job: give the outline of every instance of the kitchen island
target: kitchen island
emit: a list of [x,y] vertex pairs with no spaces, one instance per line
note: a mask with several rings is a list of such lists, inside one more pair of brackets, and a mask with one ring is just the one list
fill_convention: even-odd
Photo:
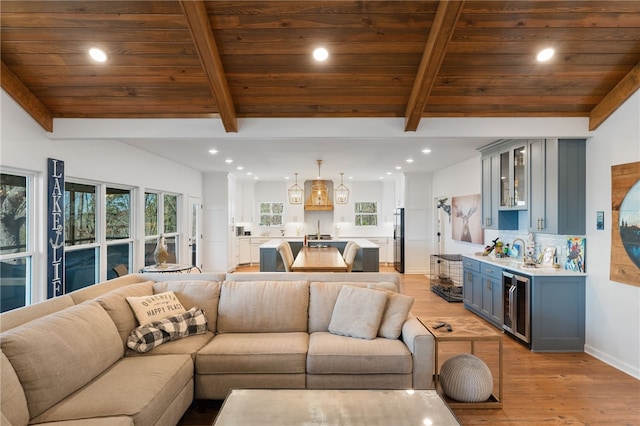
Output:
[[[354,261],[352,272],[379,272],[379,246],[368,239],[347,239],[313,240],[307,242],[309,247],[319,246],[336,247],[342,255],[348,241],[355,241],[360,247]],[[303,241],[298,238],[289,239],[286,238],[282,239],[273,239],[260,246],[260,272],[284,272],[284,265],[280,256],[277,250],[277,246],[283,241],[288,241],[290,245],[295,258],[303,245]]]

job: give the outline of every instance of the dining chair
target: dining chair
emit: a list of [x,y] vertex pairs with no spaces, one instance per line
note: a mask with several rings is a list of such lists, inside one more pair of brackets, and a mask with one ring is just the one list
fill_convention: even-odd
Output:
[[117,277],[120,277],[128,274],[128,267],[124,264],[118,264],[112,268],[113,272],[115,273]]
[[349,250],[344,258],[345,262],[347,265],[347,272],[352,272],[353,264],[356,256],[361,247],[356,243],[354,242],[349,248]]
[[283,261],[285,269],[285,272],[292,272],[292,265],[294,261],[293,253],[291,248],[289,242],[283,241],[277,246],[277,250],[281,257]]
[[346,257],[349,250],[352,245],[356,243],[353,241],[348,241],[343,251],[343,260],[344,258],[346,262]]

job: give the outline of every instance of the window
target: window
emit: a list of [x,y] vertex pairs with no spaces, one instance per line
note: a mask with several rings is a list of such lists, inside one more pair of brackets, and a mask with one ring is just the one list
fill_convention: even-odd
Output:
[[354,202],[355,216],[355,226],[378,226],[377,202]]
[[98,279],[99,265],[99,246],[96,233],[97,226],[96,219],[96,200],[97,186],[79,183],[65,182],[65,285],[64,294],[96,283]]
[[269,203],[259,203],[260,219],[260,226],[281,226],[283,223],[283,209],[284,203],[280,202],[271,202]]
[[30,190],[31,176],[2,173],[0,177],[0,277],[2,284],[0,295],[0,313],[13,309],[24,306],[30,302],[32,253],[31,246],[33,227],[31,210],[33,205],[32,195]]
[[132,268],[132,254],[133,240],[131,237],[132,210],[131,205],[131,190],[125,189],[106,187],[106,194],[105,204],[106,214],[106,232],[107,254],[107,279],[112,279],[118,277],[114,269],[118,265],[125,265],[129,272]]
[[176,263],[177,259],[179,243],[178,222],[179,224],[178,211],[179,199],[178,195],[158,192],[145,192],[145,266],[156,264],[153,253],[156,247],[159,235],[164,234],[166,240],[169,256],[168,263]]

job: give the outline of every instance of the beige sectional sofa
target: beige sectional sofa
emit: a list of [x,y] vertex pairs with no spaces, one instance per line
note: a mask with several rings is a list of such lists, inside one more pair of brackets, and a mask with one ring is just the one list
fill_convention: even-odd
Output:
[[[57,425],[175,425],[195,399],[223,399],[231,388],[331,388],[426,389],[433,388],[434,339],[414,317],[391,309],[392,299],[406,304],[407,298],[388,291],[398,286],[398,275],[390,273],[236,273],[232,274],[134,274],[98,284],[42,303],[0,314],[1,375],[0,379],[1,425],[46,424]],[[145,353],[139,353],[127,347],[127,338],[139,324],[126,298],[157,295],[171,290],[186,309],[202,308],[207,320],[207,331],[164,343]],[[352,320],[353,311],[370,312],[377,318],[364,321]],[[349,337],[364,331],[373,334],[364,338]],[[350,305],[359,309],[344,309],[345,303]]]

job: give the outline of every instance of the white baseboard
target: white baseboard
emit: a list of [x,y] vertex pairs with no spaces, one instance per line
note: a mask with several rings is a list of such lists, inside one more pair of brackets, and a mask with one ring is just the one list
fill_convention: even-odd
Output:
[[628,364],[614,357],[612,357],[608,354],[592,347],[586,344],[584,348],[584,352],[615,368],[637,379],[640,379],[640,369],[637,367]]

